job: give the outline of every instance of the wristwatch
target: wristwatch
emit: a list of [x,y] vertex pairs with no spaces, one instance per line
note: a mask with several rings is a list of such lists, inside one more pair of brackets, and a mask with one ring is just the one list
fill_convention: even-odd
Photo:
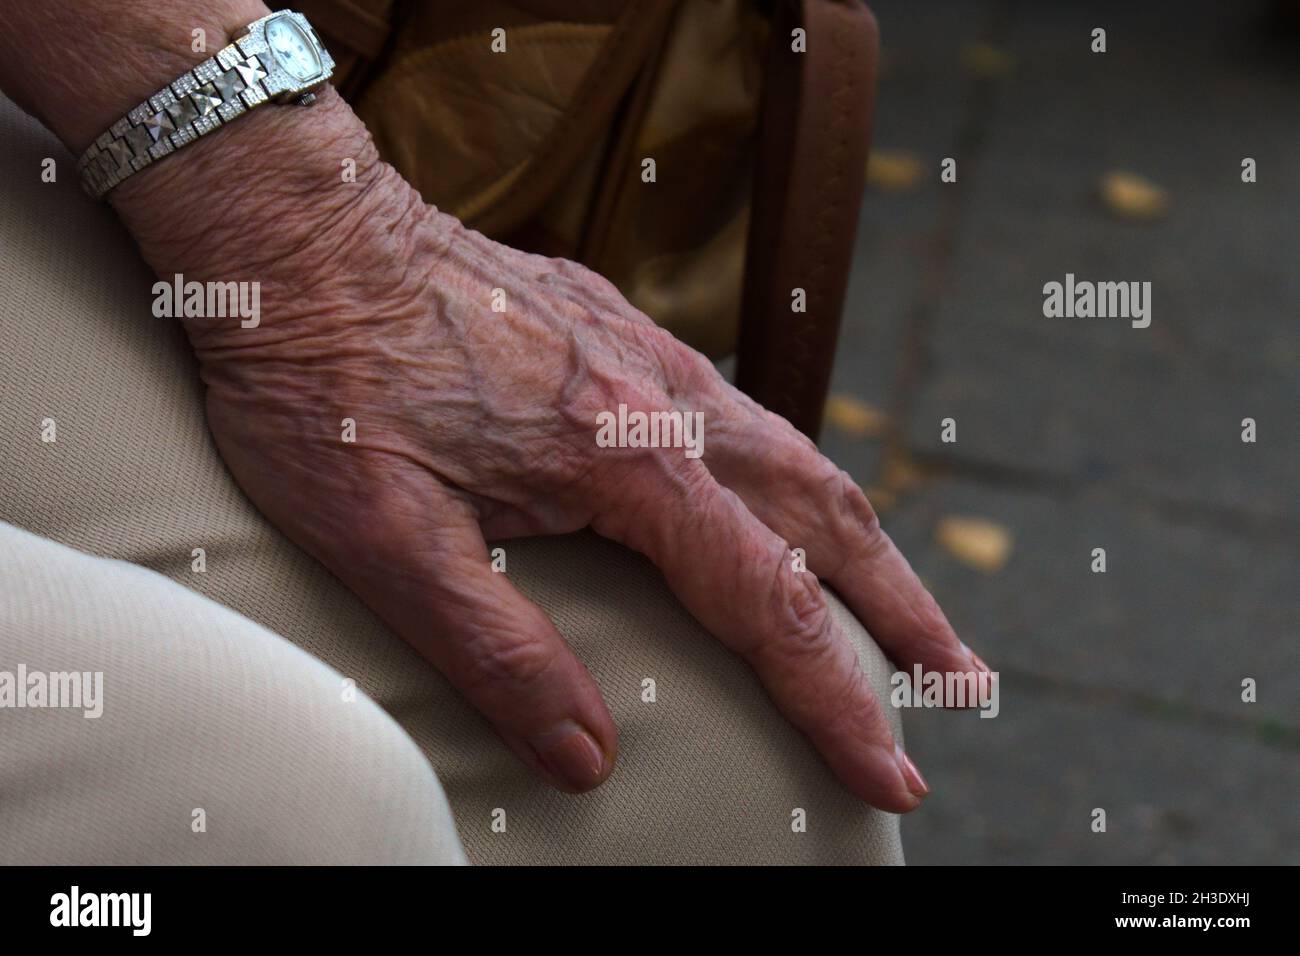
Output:
[[282,10],[252,22],[236,40],[135,107],[96,139],[77,162],[83,187],[92,197],[101,198],[130,175],[266,102],[309,105],[315,100],[314,91],[322,87],[332,74],[334,62],[306,17],[296,11]]

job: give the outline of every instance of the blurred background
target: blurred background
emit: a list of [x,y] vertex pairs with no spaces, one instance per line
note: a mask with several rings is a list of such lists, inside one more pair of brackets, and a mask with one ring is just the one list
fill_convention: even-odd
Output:
[[[961,636],[1002,675],[1000,716],[907,710],[907,745],[934,792],[903,824],[909,863],[1300,863],[1300,471],[1295,450],[1300,299],[1300,42],[1278,2],[1006,2],[873,0],[883,42],[875,146],[822,448],[868,489],[887,529],[939,599]],[[1084,280],[1152,282],[1152,325],[1139,330],[1122,318],[1044,318],[1042,285],[1070,273]],[[957,159],[957,183],[938,181],[943,158]],[[1089,52],[1093,28],[1106,29],[1107,53]],[[1258,182],[1242,183],[1243,158],[1256,159]],[[1242,679],[1258,682],[1258,702],[1242,702]],[[1092,833],[1092,810],[1106,809],[1107,833]],[[1256,419],[1257,442],[1243,443],[1241,420]],[[956,420],[956,443],[941,442],[942,419]],[[1093,548],[1106,549],[1106,573],[1092,572]]]

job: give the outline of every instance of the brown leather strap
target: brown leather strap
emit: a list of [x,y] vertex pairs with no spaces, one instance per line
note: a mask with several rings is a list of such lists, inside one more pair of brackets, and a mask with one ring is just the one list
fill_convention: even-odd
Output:
[[[738,351],[737,384],[744,391],[815,439],[819,431],[831,371],[858,220],[874,105],[878,34],[875,18],[860,0],[780,0],[776,7],[765,82]],[[806,30],[806,53],[792,51],[791,31],[798,26]],[[806,290],[806,312],[792,312],[792,289]]]

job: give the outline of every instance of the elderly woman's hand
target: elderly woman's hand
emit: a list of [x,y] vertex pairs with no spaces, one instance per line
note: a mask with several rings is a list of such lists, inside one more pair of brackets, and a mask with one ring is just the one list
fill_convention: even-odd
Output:
[[[311,110],[263,110],[122,184],[112,198],[152,264],[163,277],[261,283],[261,324],[245,329],[237,318],[184,318],[207,384],[209,421],[220,451],[246,493],[276,525],[325,564],[446,675],[484,713],[520,758],[561,787],[581,791],[599,784],[614,768],[618,735],[594,681],[546,616],[493,567],[485,541],[590,528],[649,556],[692,615],[752,666],[775,702],[853,792],[886,811],[912,810],[927,787],[893,740],[885,714],[829,610],[818,578],[831,583],[896,662],[941,671],[983,671],[882,529],[863,492],[804,437],[731,387],[706,360],[631,307],[607,281],[575,263],[527,254],[491,241],[425,204],[391,168],[379,162],[361,125],[337,96],[328,90]],[[702,448],[610,446],[598,433],[622,405],[629,411],[703,415]],[[355,183],[340,174],[355,163]]]

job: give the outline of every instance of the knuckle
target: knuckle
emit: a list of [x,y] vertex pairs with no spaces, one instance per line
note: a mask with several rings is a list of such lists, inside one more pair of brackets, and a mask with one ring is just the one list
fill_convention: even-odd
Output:
[[555,655],[545,642],[516,635],[496,633],[477,636],[466,650],[469,666],[466,679],[469,689],[488,686],[515,691],[520,691],[535,685],[554,663]]
[[783,708],[799,727],[832,733],[844,728],[861,726],[874,701],[858,662],[855,648],[838,633],[832,613],[821,586],[810,572],[780,571],[775,592],[780,595],[776,610],[779,633],[758,648],[753,664],[775,669],[783,675],[782,681],[790,691],[784,698]]
[[618,398],[611,384],[599,379],[585,378],[572,384],[564,390],[556,404],[556,411],[568,427],[576,431],[584,432],[595,427],[598,415],[617,405]]
[[857,547],[873,551],[881,547],[885,539],[878,514],[862,490],[848,473],[832,465],[832,472],[826,479],[827,500],[833,503],[840,527],[855,542]]
[[583,436],[590,444],[590,449],[596,449],[596,436],[603,421],[610,416],[616,416],[620,405],[632,410],[660,407],[662,401],[657,386],[653,383],[639,381],[628,375],[588,374],[568,386],[555,407],[571,433]]
[[779,635],[778,649],[785,655],[803,657],[823,655],[833,643],[833,629],[830,609],[817,577],[809,571],[794,571],[787,554],[783,553],[777,572],[773,591],[776,603],[775,609]]

